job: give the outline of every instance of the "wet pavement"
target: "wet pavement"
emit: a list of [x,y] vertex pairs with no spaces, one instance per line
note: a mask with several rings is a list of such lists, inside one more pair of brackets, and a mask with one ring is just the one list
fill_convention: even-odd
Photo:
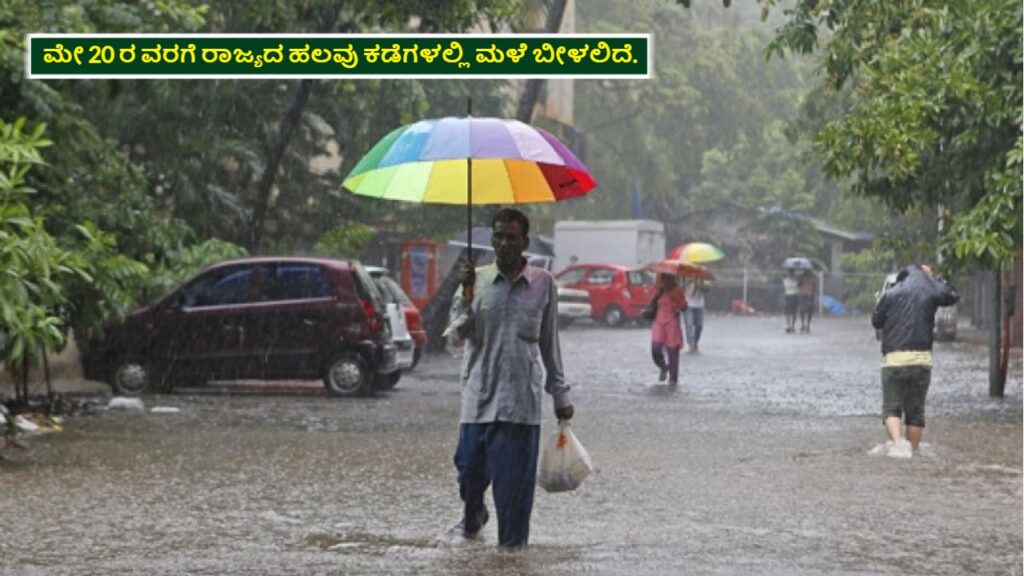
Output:
[[[500,552],[493,521],[477,542],[447,536],[461,511],[452,463],[458,412],[457,359],[430,357],[390,393],[354,400],[328,398],[315,381],[288,386],[233,382],[144,398],[147,412],[109,411],[70,418],[64,433],[32,438],[29,449],[8,454],[0,468],[0,574],[569,574],[1022,574],[1022,417],[1020,352],[1015,352],[1004,400],[988,399],[985,347],[967,342],[937,345],[923,451],[909,461],[870,454],[885,438],[879,418],[878,346],[865,319],[821,319],[810,335],[784,334],[780,318],[708,317],[700,355],[683,355],[680,385],[674,390],[657,384],[644,328],[606,329],[591,324],[571,325],[562,335],[567,375],[576,388],[574,429],[591,454],[596,469],[576,494],[537,493],[530,547],[526,552]],[[103,390],[100,386],[72,382],[64,389]],[[176,406],[180,413],[151,413],[153,406]],[[554,430],[553,415],[544,425],[542,437]]]

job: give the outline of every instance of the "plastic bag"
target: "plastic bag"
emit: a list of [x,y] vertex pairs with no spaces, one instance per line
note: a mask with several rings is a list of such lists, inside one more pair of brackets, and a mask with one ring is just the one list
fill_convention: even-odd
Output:
[[572,431],[568,421],[560,419],[558,431],[551,435],[543,448],[537,478],[538,485],[548,492],[559,492],[576,490],[592,470],[592,463],[589,455]]

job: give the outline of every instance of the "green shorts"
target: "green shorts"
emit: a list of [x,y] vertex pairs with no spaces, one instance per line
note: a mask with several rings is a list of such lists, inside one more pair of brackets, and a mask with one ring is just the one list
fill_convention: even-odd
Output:
[[911,366],[885,367],[881,368],[882,390],[883,395],[882,406],[882,415],[883,421],[892,416],[904,418],[904,423],[909,426],[925,427],[925,401],[930,382],[931,366],[913,365]]

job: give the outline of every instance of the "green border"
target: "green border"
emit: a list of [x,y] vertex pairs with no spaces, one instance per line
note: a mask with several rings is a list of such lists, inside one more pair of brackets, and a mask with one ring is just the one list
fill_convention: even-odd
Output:
[[646,35],[624,36],[407,36],[213,36],[201,35],[133,36],[111,35],[31,35],[26,51],[29,77],[255,77],[273,76],[400,77],[647,77],[649,72],[650,38]]

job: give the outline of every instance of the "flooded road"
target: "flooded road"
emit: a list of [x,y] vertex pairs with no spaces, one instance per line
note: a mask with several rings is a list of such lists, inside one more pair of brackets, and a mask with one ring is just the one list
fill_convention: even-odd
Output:
[[[575,325],[562,332],[567,377],[575,387],[575,431],[591,454],[596,470],[574,494],[537,494],[529,550],[517,553],[497,551],[495,522],[485,526],[482,541],[466,542],[446,535],[462,513],[452,463],[458,416],[458,359],[430,356],[392,392],[372,398],[345,400],[326,398],[318,382],[289,387],[228,384],[144,398],[147,409],[158,405],[179,407],[180,413],[110,411],[69,419],[64,433],[37,438],[0,465],[0,574],[567,574],[1021,574],[1022,555],[1022,455],[1021,364],[1015,353],[1005,400],[988,399],[985,348],[969,343],[937,344],[922,454],[908,461],[870,454],[885,439],[879,413],[879,347],[865,319],[817,321],[811,335],[784,334],[780,318],[708,317],[700,356],[683,355],[678,390],[656,385],[658,370],[650,363],[647,330]],[[554,417],[544,423],[543,438],[554,429]]]

